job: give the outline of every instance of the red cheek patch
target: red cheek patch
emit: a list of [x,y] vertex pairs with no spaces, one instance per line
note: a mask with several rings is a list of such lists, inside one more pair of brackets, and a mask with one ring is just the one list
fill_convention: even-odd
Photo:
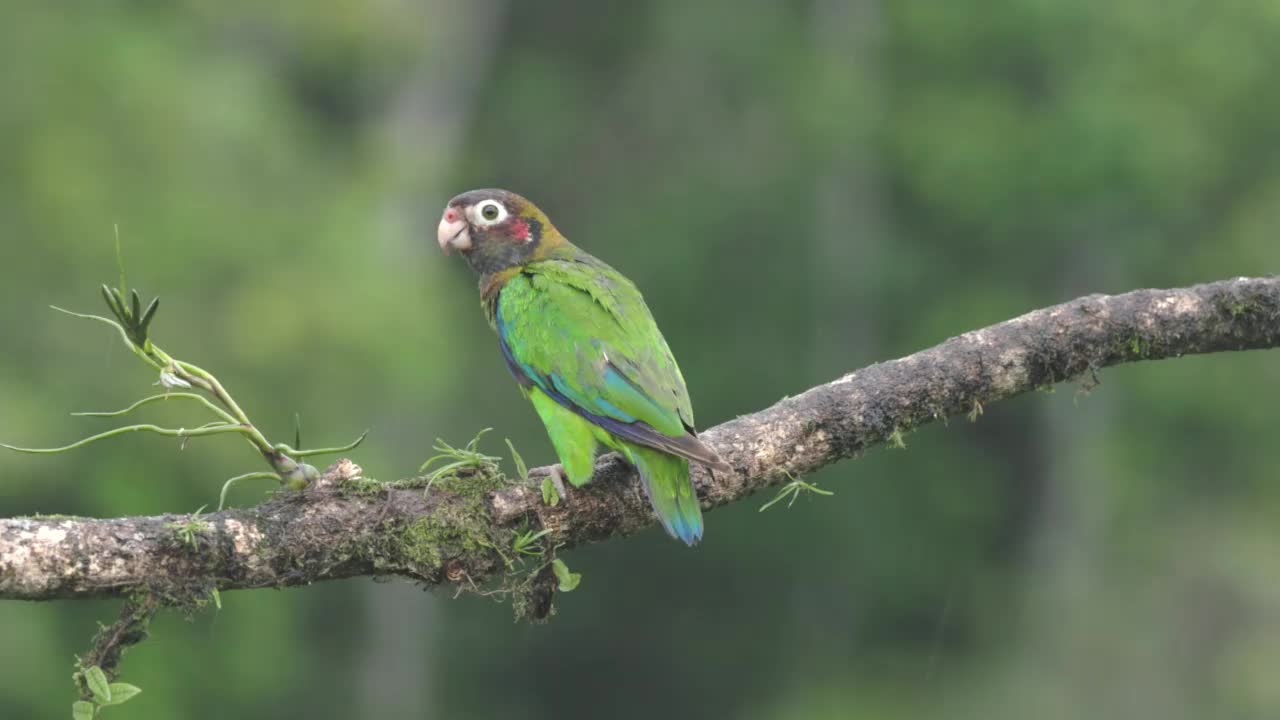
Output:
[[509,224],[508,235],[514,239],[523,242],[527,242],[529,235],[529,228],[527,222],[520,218],[514,218]]

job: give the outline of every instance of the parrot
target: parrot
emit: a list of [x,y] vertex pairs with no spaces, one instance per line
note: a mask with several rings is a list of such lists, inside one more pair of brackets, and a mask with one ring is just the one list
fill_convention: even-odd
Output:
[[717,471],[732,472],[731,466],[697,436],[689,393],[677,363],[636,285],[612,267],[571,243],[532,202],[507,190],[481,189],[462,193],[448,201],[438,226],[438,244],[445,255],[457,250],[478,276],[481,304],[489,324],[496,332],[506,367],[541,419],[568,482],[578,488],[591,480],[596,454],[602,447],[617,451],[636,469],[655,515],[668,534],[692,547],[703,538],[703,518],[689,470],[691,461]]

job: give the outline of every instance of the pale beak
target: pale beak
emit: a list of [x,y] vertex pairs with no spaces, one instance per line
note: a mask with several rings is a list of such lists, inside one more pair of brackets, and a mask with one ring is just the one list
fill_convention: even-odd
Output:
[[461,209],[449,207],[445,211],[439,224],[437,239],[441,249],[447,256],[453,248],[464,252],[471,248],[471,240],[466,219]]

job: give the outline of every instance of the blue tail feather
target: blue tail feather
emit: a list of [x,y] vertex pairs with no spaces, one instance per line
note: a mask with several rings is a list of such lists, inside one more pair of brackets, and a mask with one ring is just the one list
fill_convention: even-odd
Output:
[[697,544],[703,537],[703,522],[700,506],[690,478],[687,460],[646,447],[632,446],[626,448],[626,454],[639,472],[647,496],[656,515],[668,534],[690,546]]

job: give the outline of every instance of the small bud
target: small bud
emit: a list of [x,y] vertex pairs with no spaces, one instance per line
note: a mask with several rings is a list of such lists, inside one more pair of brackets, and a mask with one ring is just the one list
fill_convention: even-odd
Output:
[[190,388],[191,384],[168,370],[163,370],[160,374],[158,384],[167,389],[184,388]]

